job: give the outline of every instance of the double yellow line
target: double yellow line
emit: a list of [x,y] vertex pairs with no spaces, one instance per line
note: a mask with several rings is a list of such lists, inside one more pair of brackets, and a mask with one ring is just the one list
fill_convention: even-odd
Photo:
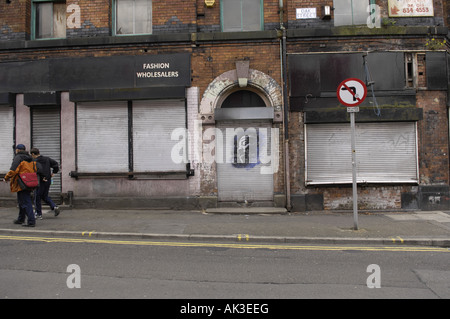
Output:
[[387,252],[436,252],[449,253],[450,249],[438,247],[419,247],[397,246],[340,246],[336,245],[330,246],[296,245],[268,244],[230,243],[210,243],[188,242],[169,242],[149,241],[139,240],[141,241],[127,240],[114,240],[86,238],[73,238],[41,237],[13,236],[0,235],[0,240],[29,241],[51,243],[83,243],[96,244],[119,245],[155,246],[168,247],[195,247],[212,248],[249,249],[289,250],[320,251],[369,251],[378,252],[382,251]]

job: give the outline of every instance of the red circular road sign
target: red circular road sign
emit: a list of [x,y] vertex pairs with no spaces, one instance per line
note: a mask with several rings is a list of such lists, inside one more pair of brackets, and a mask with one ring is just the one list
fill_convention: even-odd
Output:
[[337,89],[337,96],[340,102],[344,105],[348,107],[354,107],[360,105],[365,99],[367,95],[367,88],[363,81],[359,79],[355,78],[350,78],[341,82]]

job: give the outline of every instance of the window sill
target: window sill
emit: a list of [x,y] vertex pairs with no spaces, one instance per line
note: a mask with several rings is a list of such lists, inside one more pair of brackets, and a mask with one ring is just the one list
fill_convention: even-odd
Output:
[[77,179],[82,179],[121,178],[127,178],[131,180],[184,180],[193,175],[193,171],[187,170],[189,171],[169,171],[147,172],[85,172],[71,171],[69,174],[70,177]]
[[132,36],[149,36],[153,34],[154,33],[142,33],[130,34],[132,33],[128,34],[122,34],[114,33],[113,36],[123,37]]
[[[382,180],[374,181],[376,180],[371,181],[359,180],[357,182],[358,187],[372,187],[397,186],[416,185],[420,185],[417,179],[412,180],[408,180]],[[309,181],[311,180],[305,182],[305,186],[311,188],[332,188],[339,187],[337,188],[348,187],[352,187],[352,180],[346,181]]]
[[51,38],[53,37],[45,38],[37,38],[33,37],[32,36],[31,41],[39,41],[54,40],[62,40],[67,39],[67,37]]

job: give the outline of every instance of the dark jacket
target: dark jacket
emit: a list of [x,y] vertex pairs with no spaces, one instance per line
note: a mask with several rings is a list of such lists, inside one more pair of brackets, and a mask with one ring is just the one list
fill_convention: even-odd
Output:
[[54,160],[52,158],[40,155],[40,156],[35,159],[35,160],[38,164],[39,170],[39,174],[42,180],[44,178],[48,181],[50,181],[53,172],[53,174],[54,174],[58,173],[59,169],[59,164]]
[[30,154],[26,151],[20,151],[18,152],[17,152],[14,158],[10,168],[10,171],[15,171],[21,162],[25,160],[28,162],[30,162],[33,160]]

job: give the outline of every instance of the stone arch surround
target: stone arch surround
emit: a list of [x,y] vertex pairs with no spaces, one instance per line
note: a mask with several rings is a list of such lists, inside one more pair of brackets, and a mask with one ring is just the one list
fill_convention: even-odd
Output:
[[[215,78],[209,85],[205,91],[202,98],[199,109],[199,114],[213,114],[215,108],[217,108],[224,95],[229,91],[239,87],[238,79],[236,70],[230,70]],[[275,112],[280,112],[282,108],[282,91],[281,87],[273,78],[262,72],[254,69],[249,69],[249,74],[247,88],[252,88],[263,94],[265,98],[270,102],[270,106],[273,107]]]

